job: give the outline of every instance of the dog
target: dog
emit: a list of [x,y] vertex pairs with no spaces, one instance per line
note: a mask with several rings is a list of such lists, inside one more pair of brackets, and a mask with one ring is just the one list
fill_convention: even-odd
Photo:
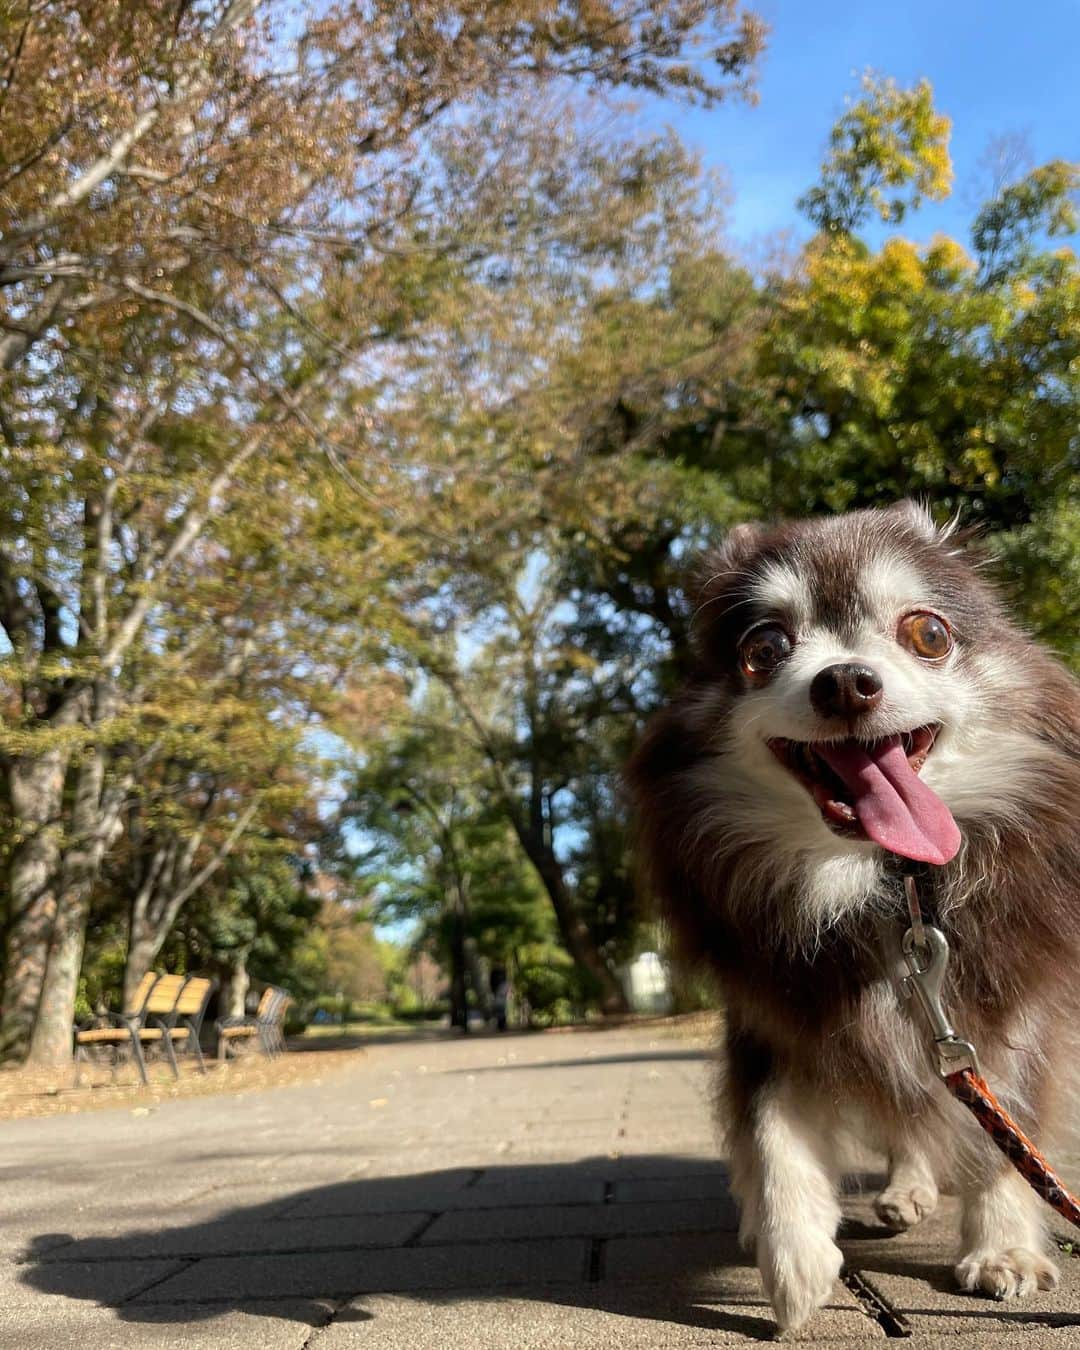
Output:
[[1077,1053],[1080,950],[1080,686],[1060,663],[1019,628],[956,526],[940,528],[921,504],[905,504],[786,524],[738,526],[706,561],[691,621],[693,668],[685,686],[648,726],[627,770],[643,860],[680,954],[712,970],[727,1013],[721,1098],[742,1242],[753,1248],[780,1330],[799,1328],[828,1298],[839,1273],[839,1141],[850,1129],[889,1157],[889,1180],[874,1204],[880,1221],[906,1230],[935,1209],[940,1185],[956,1189],[962,1208],[958,1285],[1001,1299],[1055,1286],[1041,1203],[942,1084],[919,1008],[902,996],[905,869],[920,869],[952,951],[944,1000],[959,1034],[976,1045],[984,1075],[1028,1135],[1045,1142],[1067,1112],[1064,1084]]

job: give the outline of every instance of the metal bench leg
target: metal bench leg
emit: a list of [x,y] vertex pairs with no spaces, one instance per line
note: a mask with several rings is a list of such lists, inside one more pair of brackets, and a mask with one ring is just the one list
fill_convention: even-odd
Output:
[[133,1054],[143,1086],[148,1086],[148,1078],[146,1068],[145,1060],[137,1031],[132,1027],[131,1040]]
[[178,1065],[171,1035],[169,1035],[167,1030],[163,1032],[164,1046],[169,1063],[175,1079],[179,1081],[180,1075]]
[[200,1043],[199,1038],[193,1025],[189,1021],[188,1026],[188,1042],[194,1052],[200,1073],[205,1076],[207,1072],[205,1062]]

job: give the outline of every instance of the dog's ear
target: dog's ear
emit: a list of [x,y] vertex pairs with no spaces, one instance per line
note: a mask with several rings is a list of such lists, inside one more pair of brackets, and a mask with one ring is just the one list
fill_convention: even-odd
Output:
[[729,529],[723,538],[717,550],[710,556],[728,568],[737,568],[743,566],[757,549],[766,532],[766,527],[763,523],[751,521],[739,524]]
[[926,542],[937,542],[942,535],[926,503],[914,498],[905,498],[887,508],[888,512],[898,517],[905,525]]
[[728,592],[737,593],[739,582],[768,533],[768,527],[762,523],[749,522],[732,527],[718,544],[700,557],[686,578],[686,594],[691,607],[690,634],[691,647],[700,659],[709,647],[710,634],[718,621],[730,612],[730,603],[716,604]]
[[733,556],[748,556],[758,545],[767,528],[761,522],[751,521],[734,526],[726,534],[721,546],[723,551]]
[[714,591],[726,589],[730,577],[744,568],[757,549],[766,532],[766,527],[758,522],[747,522],[731,527],[718,544],[699,557],[688,572],[686,579],[687,592],[695,604],[702,604]]
[[978,559],[984,557],[984,550],[980,547],[983,535],[983,528],[977,524],[962,525],[959,510],[941,526],[936,523],[926,502],[915,499],[905,499],[886,509],[887,513],[897,516],[923,542],[936,545],[950,544],[949,551],[954,555],[969,554]]

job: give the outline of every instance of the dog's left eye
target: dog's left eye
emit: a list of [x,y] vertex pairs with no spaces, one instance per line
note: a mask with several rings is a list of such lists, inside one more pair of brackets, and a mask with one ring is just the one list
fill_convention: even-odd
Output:
[[760,680],[767,678],[791,655],[792,641],[788,633],[777,624],[767,623],[754,629],[744,636],[739,647],[740,660],[744,674]]
[[940,660],[949,654],[953,645],[953,638],[948,625],[940,616],[928,611],[911,613],[901,620],[898,632],[898,641],[917,656],[928,661]]

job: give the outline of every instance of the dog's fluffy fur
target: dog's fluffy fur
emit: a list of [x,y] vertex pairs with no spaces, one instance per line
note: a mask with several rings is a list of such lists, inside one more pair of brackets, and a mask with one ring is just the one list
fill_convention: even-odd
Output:
[[[777,527],[739,526],[707,561],[694,612],[695,671],[677,699],[654,718],[629,769],[645,861],[683,957],[707,964],[718,980],[727,1015],[723,1105],[743,1239],[753,1246],[780,1328],[798,1327],[828,1296],[840,1269],[837,1138],[851,1125],[890,1157],[890,1178],[876,1205],[880,1218],[895,1229],[910,1227],[935,1207],[940,1182],[959,1191],[963,1216],[957,1278],[962,1288],[1004,1298],[1054,1286],[1040,1203],[941,1084],[921,1016],[898,995],[905,909],[898,860],[869,839],[831,829],[810,793],[770,750],[768,740],[827,741],[852,735],[815,711],[808,693],[813,675],[830,662],[858,659],[872,664],[884,681],[884,698],[857,730],[867,740],[927,724],[941,725],[921,778],[949,807],[963,837],[959,852],[946,866],[928,868],[938,914],[952,948],[946,1002],[960,1034],[975,1043],[993,1088],[1036,1140],[1050,1140],[1065,1109],[1062,1086],[1077,1049],[1080,953],[1080,687],[1060,664],[1019,630],[957,536],[911,504]],[[738,658],[739,639],[756,621],[781,620],[795,640],[791,655],[764,684],[747,678]],[[921,609],[946,618],[956,643],[945,661],[923,661],[896,641],[898,620]]]

